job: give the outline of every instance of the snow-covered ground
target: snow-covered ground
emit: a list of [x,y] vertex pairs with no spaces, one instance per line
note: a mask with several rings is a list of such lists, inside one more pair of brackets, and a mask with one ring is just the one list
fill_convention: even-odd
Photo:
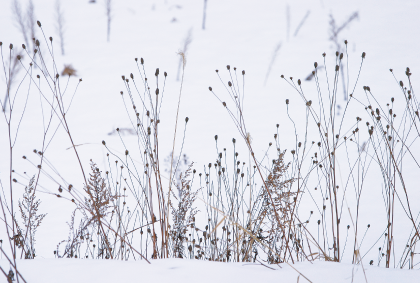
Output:
[[[365,275],[369,283],[417,282],[420,275],[420,270],[403,270],[387,269],[369,266],[364,267],[347,264],[328,262],[316,262],[312,264],[308,262],[295,264],[293,268],[284,264],[266,267],[259,264],[239,263],[223,263],[176,259],[154,260],[149,264],[143,261],[119,261],[63,259],[59,260],[49,259],[37,259],[29,261],[18,261],[22,273],[27,282],[38,282],[51,283],[60,282],[64,283],[71,282],[142,282],[146,281],[161,282],[182,282],[186,283],[195,282],[209,283],[214,282],[307,282],[303,276],[307,277],[311,282],[320,283],[366,282]],[[5,261],[0,261],[1,266],[6,266]]]
[[[86,0],[61,1],[65,20],[65,55],[61,56],[55,27],[54,0],[33,0],[36,18],[40,20],[47,37],[53,35],[56,61],[59,68],[69,63],[77,70],[78,78],[83,78],[67,117],[76,144],[83,144],[79,149],[85,168],[89,168],[89,159],[93,159],[103,170],[107,168],[102,140],[118,151],[123,152],[119,138],[108,134],[118,127],[122,128],[130,126],[120,94],[124,87],[120,75],[136,74],[135,58],[144,58],[146,71],[152,76],[157,68],[169,72],[161,114],[160,145],[162,154],[166,156],[171,152],[174,123],[180,83],[177,79],[179,64],[178,50],[182,50],[186,36],[191,35],[191,42],[188,48],[180,110],[180,120],[189,117],[184,150],[199,172],[203,165],[213,161],[217,152],[214,145],[214,134],[219,136],[219,146],[231,149],[231,138],[239,139],[239,134],[221,105],[207,89],[210,85],[217,94],[223,95],[224,87],[213,70],[219,69],[222,77],[227,81],[226,64],[246,71],[245,96],[245,115],[256,153],[261,159],[275,131],[275,124],[280,122],[283,147],[290,149],[294,144],[293,130],[285,112],[285,99],[289,99],[292,106],[302,101],[289,85],[280,79],[280,75],[304,79],[313,70],[313,61],[322,62],[322,53],[327,52],[327,64],[333,73],[336,46],[330,39],[330,14],[340,27],[357,11],[357,16],[338,35],[340,42],[348,40],[350,86],[355,83],[362,52],[367,54],[358,84],[359,91],[367,84],[384,103],[399,95],[399,89],[388,69],[392,68],[398,79],[403,79],[406,66],[411,68],[413,86],[419,81],[417,73],[420,69],[420,18],[420,1],[412,0],[397,1],[277,0],[207,0],[206,30],[202,29],[203,0],[129,0],[113,1],[110,41],[107,43],[105,1],[100,0],[93,4]],[[145,280],[187,282],[233,281],[254,282],[258,280],[296,282],[299,274],[284,264],[275,271],[259,265],[227,264],[174,259],[153,261],[151,266],[144,262],[120,262],[85,260],[51,259],[57,244],[67,237],[67,226],[73,206],[70,202],[43,193],[40,212],[48,214],[37,234],[37,259],[33,261],[19,261],[20,270],[28,282],[90,282],[141,281]],[[39,96],[29,98],[29,106],[22,122],[15,150],[14,168],[18,174],[32,176],[37,170],[19,157],[23,155],[30,156],[33,149],[41,147]],[[306,263],[297,263],[295,267],[313,282],[365,282],[362,266],[324,262]],[[64,132],[58,131],[47,153],[48,158],[68,183],[81,185],[83,181],[74,155],[68,148],[70,144]],[[365,240],[366,248],[371,247],[384,229],[374,225],[383,220],[381,192],[373,180],[367,180],[370,190],[363,194],[361,227],[372,226]],[[23,38],[15,24],[9,0],[0,0],[0,39],[3,43],[3,54],[8,54],[7,46],[12,42],[17,49],[23,42]],[[390,270],[371,266],[365,261],[367,282],[417,282],[420,271]],[[0,124],[0,179],[6,187],[9,169],[6,126],[3,120]],[[413,214],[420,212],[420,191],[415,187],[416,176],[408,174]],[[407,239],[407,234],[395,234],[396,250],[400,252]],[[45,178],[43,191],[56,193],[57,187]],[[308,92],[315,91],[314,82],[302,82]],[[125,141],[128,147],[136,145],[135,137],[126,136]],[[299,122],[301,108],[297,107],[292,110],[295,121]],[[72,93],[78,80],[73,78],[68,85]],[[396,207],[397,218],[404,219],[406,214]],[[0,238],[5,239],[4,228],[0,225]],[[22,194],[24,187],[16,187],[16,195]],[[8,268],[8,264],[0,257],[0,266]],[[400,232],[409,226],[401,220]],[[17,103],[24,102],[24,96],[18,96]],[[243,143],[237,151],[246,153]],[[177,139],[177,149],[179,153],[181,140]],[[23,183],[27,183],[24,177],[16,176]],[[21,0],[23,9],[27,1]],[[376,252],[369,260],[377,257]]]

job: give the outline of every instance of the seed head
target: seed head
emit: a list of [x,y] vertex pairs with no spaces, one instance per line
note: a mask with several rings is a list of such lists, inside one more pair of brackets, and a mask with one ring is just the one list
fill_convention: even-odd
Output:
[[209,90],[212,91],[212,87],[209,87]]
[[26,48],[25,44],[22,44],[22,48],[25,49],[26,49]]
[[243,70],[242,73],[242,75],[245,75],[245,70]]
[[218,136],[219,135],[215,135],[214,137],[217,142]]
[[222,103],[225,108],[226,106],[226,102],[224,102]]
[[299,78],[298,80],[298,84],[300,87],[301,83],[301,80]]
[[230,70],[230,65],[227,65],[227,70]]
[[234,137],[232,140],[233,143],[236,143],[236,141]]
[[54,41],[53,40],[53,38],[51,37],[49,37],[50,42]]
[[106,145],[105,141],[103,139],[102,144],[105,145]]
[[228,83],[229,87],[232,87],[232,84],[229,80]]
[[402,88],[403,86],[403,82],[401,80],[399,83]]
[[141,57],[140,61],[143,66],[144,63],[144,59],[142,58]]
[[344,40],[345,45],[347,45],[348,41],[346,40]]
[[41,25],[40,21],[37,21],[37,24],[40,28],[41,26]]
[[286,99],[286,103],[288,106],[289,102],[289,99]]
[[157,96],[159,93],[159,89],[157,88],[155,92]]
[[155,76],[158,76],[159,74],[159,68],[157,68],[155,74]]
[[326,55],[325,51],[322,55],[324,58]]
[[336,65],[335,70],[337,73],[339,71],[339,67],[340,66]]
[[317,68],[318,64],[317,62],[314,62],[314,67]]
[[10,50],[14,49],[13,48],[13,44],[10,44],[9,47]]
[[187,116],[185,119],[186,124],[187,122],[188,124],[189,119]]
[[366,53],[364,51],[362,54],[362,59],[364,59],[366,55]]

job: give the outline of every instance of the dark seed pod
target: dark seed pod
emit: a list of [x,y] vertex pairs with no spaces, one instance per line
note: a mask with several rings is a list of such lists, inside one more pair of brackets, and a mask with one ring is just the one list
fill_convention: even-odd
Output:
[[40,21],[37,21],[37,24],[40,28],[41,26],[41,25]]
[[144,63],[144,59],[142,58],[141,57],[140,61],[143,66]]
[[324,58],[326,55],[325,51],[322,55]]
[[189,119],[187,116],[185,119],[186,124],[187,122],[188,124]]
[[167,77],[167,72],[164,72],[164,76]]
[[366,53],[364,51],[362,54],[362,58],[364,59],[366,55]]
[[13,44],[10,44],[9,47],[10,50],[14,49],[13,48]]
[[53,38],[51,37],[49,37],[50,42],[54,41],[53,40]]
[[242,74],[243,75],[245,75],[245,71],[243,69]]
[[35,45],[39,47],[40,45],[40,44],[39,40],[36,40],[35,43]]
[[337,73],[339,71],[339,67],[340,66],[336,65],[335,70]]
[[209,90],[212,91],[212,87],[209,87]]
[[159,93],[159,89],[157,88],[155,92],[157,96]]
[[105,141],[103,139],[102,144],[105,145],[106,145]]
[[343,53],[341,53],[340,56],[340,60],[344,59],[343,58]]
[[229,80],[228,82],[228,86],[231,87],[232,87],[232,84]]
[[299,78],[298,80],[298,84],[300,87],[301,83],[301,80]]
[[215,135],[214,137],[217,142],[218,139],[218,135]]
[[347,45],[348,41],[346,40],[344,40],[345,45]]
[[230,70],[230,65],[227,65],[227,70]]
[[25,49],[26,49],[26,48],[25,44],[22,44],[22,48]]
[[232,140],[233,143],[236,143],[236,139],[234,137]]
[[401,80],[399,83],[402,88],[403,86],[403,82]]
[[125,155],[128,155],[129,153],[127,149],[125,152]]
[[125,80],[125,76],[123,75],[122,75],[122,80],[126,81]]
[[133,79],[134,77],[132,73],[130,73],[130,78]]
[[317,68],[318,64],[317,62],[314,62],[314,67]]
[[337,50],[335,54],[336,54],[336,58],[337,57],[339,56],[339,52]]
[[155,76],[158,76],[159,74],[159,68],[157,68],[155,74]]
[[224,102],[222,103],[225,108],[226,106],[226,102]]
[[289,102],[289,99],[286,99],[286,103],[288,106]]

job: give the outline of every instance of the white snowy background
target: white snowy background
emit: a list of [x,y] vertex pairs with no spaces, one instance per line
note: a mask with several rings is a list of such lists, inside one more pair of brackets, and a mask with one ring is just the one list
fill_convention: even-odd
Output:
[[[36,19],[41,22],[46,36],[54,37],[55,59],[59,68],[70,63],[77,71],[77,78],[70,80],[69,88],[73,92],[79,78],[84,79],[77,90],[72,106],[67,116],[75,143],[84,145],[79,147],[84,167],[88,169],[90,159],[94,160],[102,170],[106,170],[105,151],[101,143],[102,139],[119,152],[124,151],[117,136],[107,135],[117,127],[123,128],[131,126],[119,93],[125,88],[120,75],[137,74],[134,58],[144,58],[146,70],[152,78],[156,68],[168,73],[161,117],[160,150],[163,156],[167,156],[171,149],[180,82],[176,80],[179,63],[178,51],[182,49],[187,33],[191,33],[191,42],[188,48],[180,110],[180,121],[189,116],[184,150],[199,172],[204,164],[213,161],[217,153],[214,142],[214,134],[219,136],[219,146],[232,150],[231,138],[239,139],[239,134],[220,103],[208,90],[209,85],[221,96],[225,95],[223,86],[215,72],[218,68],[222,77],[227,81],[226,64],[245,71],[245,116],[256,154],[262,157],[275,131],[275,124],[280,123],[280,139],[285,150],[294,146],[294,134],[285,114],[285,99],[290,99],[292,105],[302,104],[301,98],[279,75],[304,79],[312,70],[314,61],[322,63],[322,52],[327,53],[327,66],[333,74],[336,46],[330,39],[330,14],[340,26],[356,11],[359,16],[337,35],[341,42],[348,39],[349,70],[350,86],[354,85],[363,51],[367,54],[357,87],[360,92],[366,84],[383,104],[400,95],[398,85],[389,71],[391,67],[398,78],[403,78],[406,66],[411,68],[413,86],[419,81],[417,73],[420,69],[420,1],[412,0],[394,1],[260,0],[208,0],[206,28],[202,30],[203,0],[127,0],[113,1],[110,41],[107,42],[105,5],[101,0],[91,3],[87,0],[61,1],[65,20],[65,55],[61,56],[55,27],[54,0],[34,0]],[[55,261],[53,252],[59,242],[67,237],[67,226],[73,206],[70,202],[47,193],[39,195],[42,199],[41,212],[48,214],[37,234],[37,260],[19,261],[20,270],[28,282],[141,282],[145,281],[204,282],[253,282],[257,281],[276,282],[306,282],[287,265],[273,266],[276,272],[260,265],[228,264],[173,259],[153,261],[151,266],[142,261],[130,262],[61,259]],[[38,96],[31,96],[20,130],[15,151],[14,169],[18,174],[32,176],[37,170],[20,158],[23,154],[30,157],[33,149],[41,147],[40,138]],[[327,262],[301,263],[294,266],[313,282],[365,282],[362,267],[349,264],[351,258],[340,264]],[[64,132],[59,130],[47,153],[48,158],[68,183],[80,186],[83,182],[74,153],[67,149],[70,144]],[[383,209],[379,182],[368,179],[368,189],[363,198],[361,226],[373,225],[366,238],[366,248],[371,246],[382,232],[383,227],[375,227],[375,222],[383,212],[376,214],[377,210]],[[11,1],[0,0],[0,39],[3,43],[3,54],[7,54],[9,42],[19,49],[24,39],[16,26],[11,9]],[[420,275],[418,270],[389,270],[367,265],[370,258],[366,258],[364,265],[368,282],[418,282]],[[0,124],[0,179],[6,188],[9,169],[6,125],[3,120]],[[420,211],[420,197],[416,176],[408,173],[412,209],[415,216]],[[43,191],[56,193],[58,186],[45,179]],[[303,87],[316,96],[314,82],[303,81]],[[395,244],[403,247],[408,235],[396,235]],[[136,143],[135,137],[125,136],[128,148]],[[296,34],[296,29],[309,10],[309,15]],[[291,114],[299,122],[299,106]],[[176,149],[179,153],[182,135],[178,134]],[[8,263],[0,257],[0,265],[8,270]],[[16,196],[23,192],[24,186],[16,186]],[[278,44],[282,45],[273,61],[273,54]],[[5,239],[4,227],[0,227],[0,238]],[[185,127],[181,121],[178,131],[182,133]],[[19,181],[26,184],[24,177],[15,176]],[[405,218],[404,214],[399,211],[396,217]],[[401,230],[408,227],[402,220]],[[340,103],[345,104],[343,97],[339,94]],[[24,101],[24,97],[18,97],[16,101]],[[27,1],[20,1],[24,8]],[[43,36],[37,29],[37,37]]]

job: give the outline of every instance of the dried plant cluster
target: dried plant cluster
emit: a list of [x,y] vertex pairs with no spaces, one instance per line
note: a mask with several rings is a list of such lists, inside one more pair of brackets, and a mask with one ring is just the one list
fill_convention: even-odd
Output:
[[[209,91],[222,103],[243,141],[232,140],[233,152],[218,150],[218,135],[214,136],[218,155],[199,174],[183,153],[183,141],[178,157],[174,154],[178,123],[177,113],[172,153],[166,162],[170,164],[170,170],[164,170],[159,145],[160,114],[168,74],[157,69],[152,80],[146,76],[143,57],[135,60],[138,73],[122,77],[125,88],[120,94],[132,127],[122,131],[118,128],[112,133],[120,137],[124,153],[120,155],[103,141],[109,170],[104,173],[91,159],[90,172],[87,176],[67,122],[67,113],[80,80],[74,89],[73,96],[66,95],[71,72],[60,75],[54,59],[48,66],[44,54],[53,59],[53,37],[46,38],[41,23],[37,22],[44,40],[34,39],[34,50],[29,51],[24,43],[20,52],[10,44],[7,57],[2,42],[0,46],[3,64],[11,70],[16,68],[11,59],[15,57],[24,73],[23,81],[27,82],[26,101],[33,87],[39,95],[43,108],[43,122],[42,148],[34,151],[36,159],[23,156],[39,172],[28,181],[22,200],[18,201],[21,223],[16,214],[14,187],[23,184],[14,177],[14,148],[26,108],[20,109],[14,103],[21,92],[11,88],[12,72],[5,72],[7,99],[1,102],[8,131],[10,172],[8,183],[2,182],[0,199],[3,223],[9,239],[7,248],[0,245],[1,252],[9,261],[17,280],[25,281],[16,264],[16,258],[35,258],[35,233],[46,215],[38,212],[41,203],[36,194],[44,175],[60,185],[53,194],[62,200],[74,203],[75,209],[70,217],[68,238],[59,243],[54,253],[58,258],[131,259],[185,258],[227,262],[263,262],[273,264],[320,260],[341,262],[346,255],[358,264],[367,252],[382,241],[377,259],[371,259],[370,264],[382,264],[388,267],[415,268],[419,263],[416,247],[420,237],[418,220],[411,206],[403,166],[409,158],[419,168],[413,149],[418,141],[419,105],[410,80],[410,68],[406,69],[407,87],[402,80],[398,82],[405,105],[402,113],[394,113],[395,98],[383,106],[367,86],[356,87],[366,54],[362,53],[362,63],[353,89],[349,91],[348,71],[346,84],[347,99],[343,115],[337,115],[337,92],[346,54],[336,52],[336,64],[331,90],[327,72],[324,80],[317,72],[321,69],[327,71],[325,53],[323,66],[314,63],[315,92],[304,89],[301,80],[286,80],[303,100],[305,124],[302,130],[289,114],[290,101],[286,99],[286,112],[295,129],[296,145],[289,151],[282,149],[279,123],[269,148],[274,148],[274,158],[265,165],[255,152],[251,136],[246,126],[243,106],[245,74],[227,65],[228,81],[216,70],[230,102],[210,86]],[[377,173],[382,176],[385,223],[374,223],[385,230],[371,249],[361,246],[367,231],[362,236],[360,224],[360,203],[368,177]],[[71,185],[62,178],[48,159],[49,147],[58,129],[64,130],[70,142],[84,182],[83,186]],[[402,255],[396,255],[394,237],[396,232],[394,214],[396,205],[402,207],[413,230],[407,231],[408,241]],[[125,147],[124,131],[137,138],[137,150]],[[353,107],[364,107],[365,117],[350,117]],[[240,141],[248,151],[240,161],[237,148]],[[347,201],[349,194],[355,199],[355,206],[350,206]],[[315,209],[308,211],[304,204],[309,201]],[[178,106],[181,100],[183,78],[182,74]],[[189,119],[185,117],[183,140]],[[181,53],[183,71],[185,67],[185,55]],[[32,73],[36,65],[40,74]],[[6,277],[10,274],[1,269]],[[187,168],[182,170],[182,161]]]

